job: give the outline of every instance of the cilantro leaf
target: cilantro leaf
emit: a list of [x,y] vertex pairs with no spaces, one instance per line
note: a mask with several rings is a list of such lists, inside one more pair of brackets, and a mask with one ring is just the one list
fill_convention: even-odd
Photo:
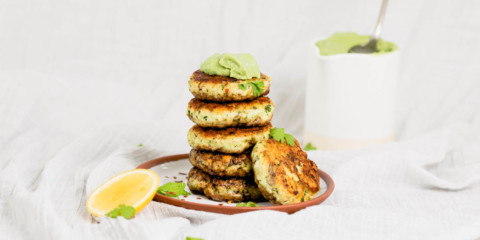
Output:
[[112,210],[105,215],[112,218],[117,218],[120,214],[121,209],[120,208],[116,208]]
[[283,143],[286,141],[287,144],[291,146],[295,146],[295,139],[291,134],[287,134],[285,133],[283,128],[272,128],[270,131],[270,132],[269,136],[275,140],[281,143]]
[[128,206],[122,209],[124,210],[121,211],[121,215],[126,219],[128,219],[132,218],[135,214],[135,210],[132,206]]
[[305,151],[316,150],[317,150],[317,146],[316,148],[313,144],[312,146],[312,143],[308,142],[304,148]]
[[122,216],[126,219],[128,219],[132,218],[135,214],[135,209],[131,206],[127,206],[124,204],[120,204],[118,207],[112,210],[108,213],[105,215],[112,218],[117,218],[118,216]]
[[167,196],[172,197],[177,197],[185,195],[190,195],[190,193],[184,190],[184,189],[186,185],[187,184],[183,183],[169,182],[161,186],[157,189],[157,193]]
[[295,147],[295,139],[292,135],[288,134],[285,134],[285,139],[287,144],[293,147],[294,145]]
[[260,80],[256,81],[248,81],[247,79],[246,83],[243,83],[238,85],[239,89],[244,90],[248,90],[248,86],[249,84],[253,91],[253,95],[256,97],[260,96],[263,92],[264,88],[264,84],[263,81]]
[[138,147],[143,147],[143,144],[139,144]]
[[246,203],[244,202],[243,202],[236,204],[236,207],[259,207],[259,205],[253,202],[250,201]]
[[256,97],[260,96],[263,92],[264,88],[264,84],[263,81],[259,80],[257,81],[249,82],[249,83],[252,87],[254,96]]
[[245,84],[240,84],[238,85],[239,89],[243,90],[247,90],[247,85]]
[[284,142],[284,129],[282,128],[272,128],[270,131],[270,137],[277,141],[278,141],[282,143]]

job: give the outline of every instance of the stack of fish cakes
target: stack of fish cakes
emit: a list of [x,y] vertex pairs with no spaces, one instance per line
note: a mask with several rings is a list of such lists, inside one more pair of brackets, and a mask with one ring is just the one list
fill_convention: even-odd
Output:
[[[188,133],[188,142],[192,148],[189,159],[193,166],[188,177],[188,185],[191,191],[204,194],[208,198],[219,201],[231,201],[236,202],[254,200],[262,198],[262,194],[254,182],[251,157],[251,149],[258,141],[267,140],[272,126],[270,122],[273,116],[274,108],[273,102],[266,96],[269,92],[271,79],[262,73],[259,78],[244,80],[224,76],[208,75],[197,69],[192,75],[189,82],[189,90],[196,97],[188,103],[187,115],[196,125],[191,128]],[[256,92],[250,82],[262,82],[263,88]]]

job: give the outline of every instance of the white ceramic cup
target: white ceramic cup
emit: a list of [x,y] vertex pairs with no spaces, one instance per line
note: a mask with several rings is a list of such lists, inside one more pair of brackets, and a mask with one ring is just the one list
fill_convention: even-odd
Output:
[[320,149],[325,150],[351,149],[395,141],[395,112],[399,57],[399,51],[383,54],[342,54],[327,56],[320,55],[319,50],[315,43],[324,37],[312,42],[309,47],[309,54],[306,93],[304,142],[310,142]]

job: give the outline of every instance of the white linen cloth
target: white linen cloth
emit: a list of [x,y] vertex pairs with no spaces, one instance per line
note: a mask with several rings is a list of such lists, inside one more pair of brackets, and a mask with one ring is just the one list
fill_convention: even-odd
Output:
[[[27,238],[82,239],[98,238],[159,239],[184,239],[186,235],[207,239],[304,239],[308,238],[345,239],[357,238],[382,239],[472,239],[480,237],[480,152],[478,147],[480,143],[480,118],[473,123],[452,126],[412,140],[362,150],[338,152],[309,151],[309,156],[325,171],[331,174],[336,184],[336,189],[330,198],[320,205],[311,207],[290,215],[284,213],[269,211],[254,212],[230,216],[183,209],[162,203],[152,202],[132,220],[100,218],[100,224],[95,223],[84,207],[87,195],[103,182],[119,172],[131,169],[143,162],[164,154],[146,146],[115,151],[97,164],[96,157],[106,154],[100,144],[113,136],[104,131],[80,138],[48,161],[41,174],[32,174],[33,166],[26,166],[16,171],[3,171],[1,175],[3,200],[2,207],[4,232],[8,237],[23,236]],[[18,185],[28,179],[31,185]]]
[[155,202],[150,204],[132,220],[102,218],[96,224],[85,208],[86,197],[93,189],[111,176],[155,157],[187,152],[186,132],[192,124],[184,114],[191,95],[187,89],[187,78],[206,57],[215,52],[250,52],[256,57],[263,72],[273,79],[270,96],[276,106],[273,123],[301,139],[307,44],[316,36],[327,36],[336,31],[353,31],[369,33],[377,17],[379,1],[315,1],[175,1],[93,0],[73,1],[53,0],[48,2],[20,0],[0,3],[0,209],[0,239],[183,239],[187,236],[217,239],[480,239],[480,79],[478,70],[480,65],[480,1],[418,0],[391,1],[383,36],[398,43],[402,52],[402,62],[399,86],[399,142],[361,150],[333,152],[309,152],[309,156],[336,181],[336,190],[323,204],[289,215],[272,211],[255,212],[230,216],[187,210]]

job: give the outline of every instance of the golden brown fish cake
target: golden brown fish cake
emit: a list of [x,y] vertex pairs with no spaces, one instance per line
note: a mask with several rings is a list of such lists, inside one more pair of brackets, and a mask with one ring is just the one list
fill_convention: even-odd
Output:
[[256,200],[261,199],[262,195],[259,190],[253,179],[237,178],[223,178],[212,176],[194,167],[189,171],[187,184],[192,192],[203,194],[210,199],[217,201],[229,201],[238,202]]
[[307,154],[302,150],[297,140],[295,140],[295,146],[292,147],[285,142],[281,143],[273,139],[269,139],[257,143],[252,151],[252,157],[255,180],[263,196],[270,201],[277,204],[286,204],[306,201],[314,197],[320,189],[320,180],[319,171],[315,163],[307,158]]
[[189,160],[193,166],[194,166],[211,175],[217,176],[238,177],[244,177],[253,175],[252,167],[252,163],[250,157],[250,151],[239,154],[226,154],[215,152],[204,151],[192,149],[189,155]]
[[[192,74],[188,83],[190,92],[198,99],[203,100],[223,102],[228,101],[242,101],[255,99],[259,96],[255,96],[252,88],[247,83],[247,80],[242,80],[224,76],[206,74],[199,70],[197,70]],[[267,76],[261,73],[260,78],[253,78],[248,81],[262,81],[264,85],[264,88],[260,96],[268,95],[270,89],[271,79]],[[238,86],[241,84],[247,85],[247,89],[242,89]]]
[[274,107],[273,102],[267,97],[260,97],[251,101],[218,103],[219,102],[207,102],[194,98],[189,102],[187,110],[187,116],[195,123],[202,127],[209,127],[220,128],[240,126],[261,126],[271,121],[273,115]]
[[216,151],[224,153],[241,153],[250,148],[258,142],[262,140],[267,139],[272,126],[269,122],[267,125],[261,126],[238,128],[233,127],[220,129],[204,128],[197,125],[193,126],[189,131],[187,135],[188,141],[191,147],[198,150]]

